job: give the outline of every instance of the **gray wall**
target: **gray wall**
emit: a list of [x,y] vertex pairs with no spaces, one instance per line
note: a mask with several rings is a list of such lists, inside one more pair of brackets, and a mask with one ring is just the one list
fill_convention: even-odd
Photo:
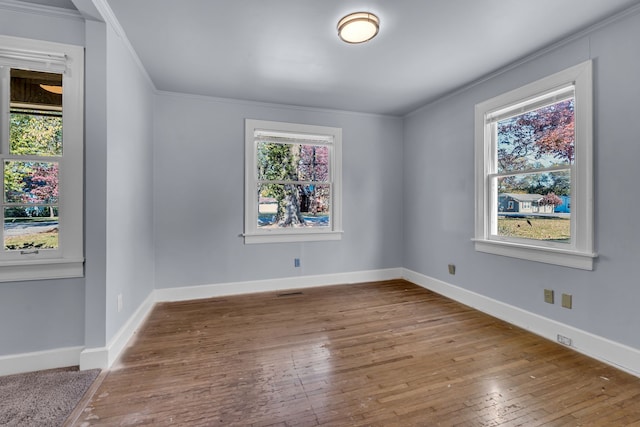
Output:
[[[640,52],[632,41],[640,39],[640,16],[635,14],[529,61],[492,78],[423,108],[405,118],[404,161],[404,267],[466,289],[636,348],[640,348],[640,317],[637,307],[640,296],[637,267],[640,262],[640,230],[635,212],[640,208],[638,193],[640,151],[638,109],[640,94]],[[600,254],[593,271],[584,271],[475,252],[471,240],[474,234],[474,143],[473,126],[474,104],[591,58],[594,60],[595,228],[596,251]],[[573,294],[573,310],[543,303],[543,288],[553,288],[558,293]],[[457,264],[456,276],[447,274],[447,263]]]
[[[3,10],[0,14],[0,33],[86,46],[86,214],[85,223],[86,279],[0,283],[0,356],[71,346],[103,347],[150,293],[153,287],[162,288],[403,267],[640,349],[640,319],[636,306],[640,293],[634,268],[640,263],[640,230],[633,215],[640,207],[637,194],[640,123],[637,117],[640,94],[640,52],[631,41],[640,39],[640,16],[631,16],[428,106],[403,119],[332,111],[323,111],[169,94],[154,95],[117,36],[101,22],[38,16]],[[473,107],[477,103],[590,58],[594,58],[595,139],[596,248],[600,255],[593,273],[480,253],[473,251]],[[243,230],[244,118],[306,123],[343,128],[344,234],[342,241],[286,244],[245,245],[239,235]],[[543,288],[574,294],[574,310],[542,303]],[[124,295],[124,311],[116,312],[116,294]],[[456,276],[447,275],[447,263],[457,264]],[[301,269],[292,267],[295,257],[302,259]],[[128,215],[129,209],[144,215]]]
[[[156,98],[155,121],[155,180],[156,287],[161,288],[279,278],[300,275],[316,275],[401,267],[402,206],[402,120],[397,118],[220,100],[163,93]],[[344,233],[342,241],[245,245],[242,238],[244,215],[244,118],[292,122],[343,128],[343,219]],[[301,258],[301,268],[294,268],[295,257]]]
[[[106,336],[108,342],[154,289],[153,188],[153,90],[151,84],[135,62],[131,53],[111,27],[107,26],[107,153],[106,258]],[[120,293],[123,298],[123,311],[117,312],[117,297]]]
[[12,8],[2,8],[0,15],[0,34],[12,36],[76,45],[84,45],[85,30],[84,25],[84,20],[78,16],[74,17],[72,13],[61,12],[57,17],[50,14],[28,13],[18,9],[12,10]]
[[[71,279],[67,280],[48,280],[28,282],[0,283],[0,355],[32,352],[57,348],[80,346],[84,344],[84,279]],[[0,14],[0,34],[18,37],[23,37],[84,46],[84,20],[62,16],[56,17],[28,14],[17,11],[2,10]]]
[[[154,93],[150,84],[135,62],[123,41],[104,23],[63,14],[58,17],[4,10],[0,14],[0,34],[73,44],[85,46],[85,278],[8,283],[0,283],[0,355],[16,354],[75,346],[104,347],[153,290],[154,275],[153,262],[153,99]],[[122,312],[117,312],[116,297],[123,294],[124,306]]]
[[[153,89],[123,41],[110,26],[102,22],[87,20],[86,24],[85,129],[85,259],[85,316],[84,343],[87,348],[105,347],[153,290],[153,222],[152,217],[153,195],[152,191],[153,165]],[[117,297],[120,293],[123,297],[123,310],[117,312]]]

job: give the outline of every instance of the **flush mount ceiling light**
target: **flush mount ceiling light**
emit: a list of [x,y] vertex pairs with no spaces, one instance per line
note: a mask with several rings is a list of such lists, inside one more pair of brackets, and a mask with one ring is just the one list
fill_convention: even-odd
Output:
[[353,44],[362,43],[370,40],[377,35],[379,28],[379,18],[374,14],[366,12],[356,12],[343,17],[338,23],[337,29],[339,37],[345,42]]

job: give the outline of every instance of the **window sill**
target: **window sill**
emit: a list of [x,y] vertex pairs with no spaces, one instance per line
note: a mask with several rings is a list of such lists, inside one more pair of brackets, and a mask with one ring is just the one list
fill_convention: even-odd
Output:
[[19,262],[8,262],[0,263],[0,282],[23,281],[83,277],[84,273],[83,266],[85,260],[81,259],[48,259],[32,260]]
[[279,243],[318,241],[330,241],[341,240],[342,236],[342,231],[328,231],[326,232],[303,232],[287,233],[277,232],[251,233],[243,234],[245,244]]
[[545,263],[586,270],[593,270],[593,260],[597,257],[597,253],[589,253],[572,250],[568,250],[542,247],[509,242],[496,241],[481,239],[472,239],[475,244],[475,250],[481,252]]

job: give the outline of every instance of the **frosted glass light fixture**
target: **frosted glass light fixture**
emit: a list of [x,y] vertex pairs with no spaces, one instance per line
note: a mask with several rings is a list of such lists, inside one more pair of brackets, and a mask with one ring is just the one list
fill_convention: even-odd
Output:
[[348,43],[355,44],[362,43],[370,40],[377,35],[379,28],[379,18],[374,14],[367,12],[356,12],[343,17],[338,23],[337,29],[339,37],[344,41]]

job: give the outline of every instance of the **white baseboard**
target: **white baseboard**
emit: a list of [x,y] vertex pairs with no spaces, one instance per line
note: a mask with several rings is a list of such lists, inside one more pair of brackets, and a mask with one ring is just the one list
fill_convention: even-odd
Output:
[[556,342],[558,334],[571,338],[572,342],[571,348],[588,356],[613,366],[640,378],[640,350],[553,320],[459,287],[404,268],[402,277],[406,280],[471,307],[529,331],[543,337]]
[[640,350],[547,318],[413,271],[401,268],[389,269],[254,281],[159,289],[154,290],[105,347],[93,348],[73,347],[6,356],[0,356],[0,375],[79,365],[81,369],[108,368],[114,363],[142,324],[157,302],[180,301],[261,292],[308,288],[312,287],[369,282],[401,278],[520,327],[555,342],[559,333],[572,339],[572,349],[634,375],[640,377]]
[[107,347],[99,347],[97,348],[84,348],[81,353],[79,357],[79,362],[80,370],[99,369],[105,369],[110,366],[108,362],[109,356],[109,351]]
[[27,353],[17,354],[4,356],[0,356],[0,376],[33,371],[73,366],[77,366],[83,346],[77,347],[70,347]]
[[181,301],[251,293],[265,292],[325,286],[397,279],[402,277],[403,268],[386,269],[311,276],[300,276],[276,279],[204,285],[196,286],[156,289],[155,294],[157,302]]
[[155,298],[153,290],[129,319],[114,336],[106,347],[90,348],[85,348],[80,355],[80,370],[100,368],[98,369],[105,369],[111,367],[127,345],[130,340],[135,334],[155,305]]

